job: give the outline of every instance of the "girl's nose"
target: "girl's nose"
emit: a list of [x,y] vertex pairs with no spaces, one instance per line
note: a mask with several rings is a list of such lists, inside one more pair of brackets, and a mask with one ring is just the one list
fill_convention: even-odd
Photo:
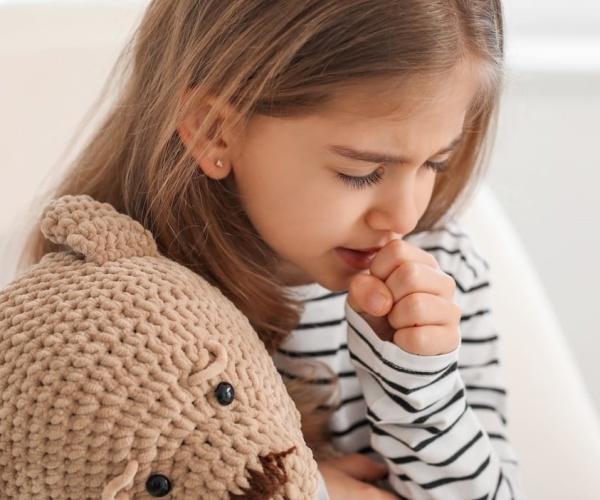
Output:
[[419,208],[419,197],[416,189],[412,188],[394,189],[382,196],[378,196],[374,201],[373,205],[367,214],[367,223],[373,229],[380,231],[389,231],[401,235],[405,235],[411,232],[416,226],[421,215]]

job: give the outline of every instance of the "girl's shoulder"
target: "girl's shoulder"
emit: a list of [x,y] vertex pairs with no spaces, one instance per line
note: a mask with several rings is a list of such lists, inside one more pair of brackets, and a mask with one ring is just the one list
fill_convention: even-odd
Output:
[[458,220],[453,219],[446,222],[438,228],[409,235],[405,239],[412,244],[430,253],[435,257],[443,271],[453,277],[457,283],[459,289],[467,290],[475,286],[479,286],[487,281],[489,269],[488,262],[482,254],[472,236]]

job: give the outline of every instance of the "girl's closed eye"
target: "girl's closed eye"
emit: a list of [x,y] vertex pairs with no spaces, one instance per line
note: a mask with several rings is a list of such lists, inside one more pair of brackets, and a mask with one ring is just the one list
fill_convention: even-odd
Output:
[[[378,184],[383,178],[383,173],[384,167],[380,165],[378,168],[366,175],[362,176],[355,176],[339,172],[337,175],[342,181],[352,188],[361,189]],[[426,161],[423,166],[437,173],[441,173],[446,171],[448,167],[448,160],[435,162],[433,161]]]
[[354,176],[346,174],[339,172],[337,175],[339,179],[340,179],[349,186],[353,188],[360,189],[365,188],[369,186],[378,184],[382,180],[383,176],[383,167],[379,166],[378,168],[366,175],[362,176]]
[[448,166],[448,160],[444,160],[439,162],[427,161],[422,165],[425,166],[425,167],[436,172],[444,172],[447,170]]

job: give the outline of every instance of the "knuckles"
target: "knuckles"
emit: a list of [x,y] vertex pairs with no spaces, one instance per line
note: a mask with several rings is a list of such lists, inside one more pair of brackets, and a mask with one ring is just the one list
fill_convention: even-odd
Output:
[[401,239],[396,239],[391,241],[386,245],[385,250],[391,258],[397,261],[402,261],[408,258],[409,247],[408,243]]
[[[374,259],[372,267],[372,277],[376,276],[383,281],[396,300],[396,304],[387,316],[392,335],[390,339],[406,352],[419,355],[438,355],[453,351],[460,344],[460,331],[461,309],[454,301],[457,286],[455,280],[449,275],[442,271],[433,255],[401,239],[389,242]],[[351,286],[350,293],[356,296],[360,295]]]
[[408,353],[423,356],[432,356],[445,354],[451,352],[457,348],[460,342],[460,335],[457,328],[453,328],[449,331],[445,332],[438,331],[438,328],[414,328],[407,332],[399,329],[394,336],[394,343]]
[[430,355],[433,347],[436,344],[429,333],[423,328],[416,328],[411,330],[410,334],[399,329],[394,336],[394,343],[407,352],[411,354],[422,355]]
[[407,316],[414,318],[418,321],[418,320],[427,318],[429,312],[431,308],[430,302],[428,299],[428,297],[423,294],[410,294],[402,300],[403,304],[403,308]]
[[420,282],[422,281],[423,271],[422,267],[418,263],[412,262],[406,262],[400,266],[397,271],[399,280],[403,283],[404,287],[409,290],[414,290],[418,288]]
[[462,311],[459,305],[453,302],[450,305],[450,311],[452,323],[451,324],[455,325],[458,327],[460,323],[462,315]]
[[399,264],[405,262],[414,260],[416,254],[419,254],[419,260],[431,267],[438,268],[438,262],[432,254],[402,239],[396,239],[389,242],[382,251],[387,255],[387,258],[391,259]]
[[456,290],[456,283],[454,279],[450,276],[447,274],[440,271],[443,277],[444,284],[445,286],[445,290],[448,294],[452,296],[455,294]]

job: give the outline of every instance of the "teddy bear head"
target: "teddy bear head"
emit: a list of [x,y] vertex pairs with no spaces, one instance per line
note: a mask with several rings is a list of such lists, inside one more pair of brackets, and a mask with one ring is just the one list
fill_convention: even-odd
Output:
[[151,234],[134,220],[87,196],[67,196],[52,202],[43,214],[41,226],[45,235],[63,249],[45,256],[0,293],[0,490],[10,498],[56,498],[149,499],[158,497],[178,499],[218,499],[315,498],[318,487],[317,466],[302,437],[299,415],[270,357],[249,322],[219,290],[188,269],[160,255]]

